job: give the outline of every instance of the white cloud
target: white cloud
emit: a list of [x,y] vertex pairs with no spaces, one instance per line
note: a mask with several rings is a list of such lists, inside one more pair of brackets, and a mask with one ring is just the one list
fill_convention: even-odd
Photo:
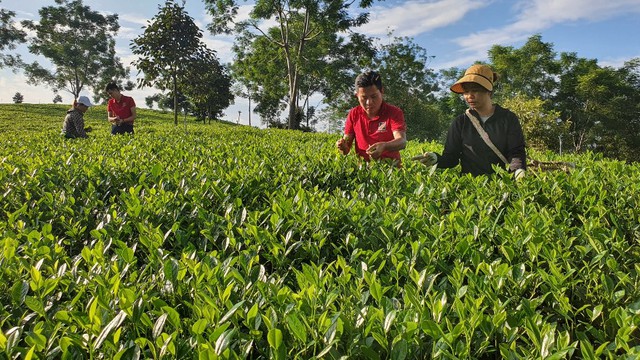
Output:
[[119,14],[119,17],[120,23],[123,21],[133,24],[139,25],[140,27],[147,26],[149,23],[150,18],[144,17],[146,16],[141,16],[129,14]]
[[221,63],[229,63],[233,61],[234,54],[232,50],[233,43],[232,40],[225,39],[222,37],[217,36],[212,38],[206,37],[203,38],[203,41],[209,49],[215,50],[216,54],[219,59]]
[[623,64],[628,61],[632,58],[640,58],[640,53],[639,53],[634,56],[629,57],[611,58],[602,58],[598,59],[598,65],[601,66],[607,66],[615,68],[619,68],[625,65]]
[[480,31],[453,39],[459,47],[460,57],[454,62],[447,65],[454,66],[469,64],[474,60],[465,63],[462,59],[486,59],[487,52],[493,45],[498,44],[506,46],[522,41],[533,35],[558,24],[573,23],[581,21],[603,21],[618,15],[630,13],[640,13],[640,1],[636,0],[604,1],[600,0],[524,0],[514,5],[515,21],[503,27]]
[[530,27],[535,28],[546,27],[559,23],[581,21],[581,20],[596,21],[605,20],[617,15],[640,12],[640,1],[636,0],[617,0],[613,1],[591,0],[527,0],[519,2],[518,7],[521,11],[516,24],[524,24],[523,28]]
[[238,10],[235,19],[233,20],[237,22],[244,21],[250,19],[250,14],[254,7],[254,5],[242,5],[238,7]]
[[366,34],[378,36],[387,34],[389,30],[393,30],[395,36],[413,36],[453,24],[463,19],[465,15],[471,11],[490,5],[491,1],[440,0],[435,2],[431,1],[419,0],[421,1],[410,1],[402,3],[398,6],[391,7],[387,6],[376,6],[371,9],[370,14],[370,21],[359,29]]

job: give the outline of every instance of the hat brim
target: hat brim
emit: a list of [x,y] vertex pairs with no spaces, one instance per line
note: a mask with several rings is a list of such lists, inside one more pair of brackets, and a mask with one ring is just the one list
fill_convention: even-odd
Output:
[[450,89],[453,93],[463,94],[464,90],[462,84],[465,83],[474,83],[478,84],[490,92],[493,91],[493,85],[490,81],[483,77],[479,75],[475,74],[469,74],[464,76],[451,86]]

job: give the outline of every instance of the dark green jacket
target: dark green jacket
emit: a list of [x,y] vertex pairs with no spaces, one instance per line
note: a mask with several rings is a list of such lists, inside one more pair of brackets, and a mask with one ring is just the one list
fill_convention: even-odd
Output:
[[[438,156],[438,168],[445,168],[456,167],[460,162],[462,169],[462,173],[470,173],[475,176],[483,174],[494,174],[493,165],[505,166],[500,159],[483,140],[467,116],[463,113],[453,121],[449,129],[444,149],[443,154]],[[510,163],[509,170],[513,172],[518,169],[526,169],[526,158],[525,141],[520,123],[516,115],[507,109],[495,104],[495,113],[485,121],[482,125],[496,147]],[[480,119],[478,112],[472,111],[475,116]]]

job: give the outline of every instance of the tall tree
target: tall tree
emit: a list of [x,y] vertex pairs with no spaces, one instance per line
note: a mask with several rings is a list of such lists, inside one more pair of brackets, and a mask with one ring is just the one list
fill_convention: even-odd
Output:
[[225,67],[220,64],[213,51],[202,47],[191,59],[187,71],[187,78],[191,80],[184,85],[184,93],[190,99],[193,106],[193,110],[198,116],[204,120],[209,119],[215,119],[222,115],[223,110],[229,106],[234,97],[231,91],[231,79]]
[[[262,122],[270,126],[279,126],[279,116],[282,110],[286,108],[287,87],[285,62],[276,46],[263,37],[254,39],[254,34],[245,33],[239,35],[233,48],[237,58],[231,67],[234,78],[241,84],[245,84],[248,94],[256,103],[254,111],[259,114]],[[270,32],[276,32],[276,29],[271,29]]]
[[403,110],[408,129],[407,138],[414,138],[426,140],[434,140],[443,137],[449,122],[439,110],[435,103],[435,93],[438,88],[435,73],[426,66],[431,59],[426,50],[413,42],[410,38],[402,37],[394,37],[389,43],[382,45],[372,67],[379,70],[384,79],[384,92],[385,100],[399,107]]
[[13,25],[13,17],[15,16],[15,12],[0,8],[0,67],[16,67],[20,65],[21,61],[20,57],[17,55],[5,54],[1,53],[7,50],[13,50],[16,48],[16,44],[25,42],[26,38],[26,33]]
[[640,106],[640,91],[637,80],[639,67],[638,66],[640,59],[635,59],[635,61],[627,62],[624,67],[617,69],[610,67],[599,68],[579,77],[576,89],[577,96],[581,98],[584,105],[584,110],[592,126],[589,133],[590,144],[598,151],[607,156],[630,161],[636,161],[640,155]]
[[197,61],[198,51],[206,47],[201,40],[202,32],[181,5],[169,0],[165,2],[164,6],[159,6],[159,13],[150,20],[145,28],[144,33],[133,40],[131,46],[133,53],[140,57],[133,65],[145,75],[138,80],[139,87],[154,86],[161,90],[169,90],[173,95],[174,123],[178,125],[178,95],[182,92],[181,88],[183,84],[190,80],[187,77],[189,65],[192,61]]
[[[502,76],[496,87],[497,100],[512,104],[515,110],[522,112],[522,118],[537,129],[529,128],[528,135],[537,145],[555,149],[554,139],[559,136],[572,138],[574,151],[592,150],[617,159],[634,160],[640,156],[640,129],[638,74],[640,60],[634,59],[621,68],[600,67],[595,59],[579,58],[576,53],[554,53],[553,44],[543,42],[540,35],[534,35],[520,48],[493,46],[489,52],[495,70]],[[564,135],[568,128],[570,135]]]
[[[238,11],[238,0],[205,0],[206,7],[214,19],[208,28],[214,33],[228,33],[235,32],[241,34],[250,41],[261,39],[271,44],[279,54],[278,59],[282,61],[286,70],[287,88],[288,128],[293,129],[299,128],[299,95],[302,79],[309,68],[308,59],[309,43],[319,37],[344,33],[352,27],[362,25],[368,21],[368,14],[364,13],[354,17],[350,8],[354,1],[335,1],[331,0],[317,1],[305,0],[301,1],[281,0],[257,0],[253,7],[248,20],[244,21],[234,21]],[[277,26],[271,29],[262,29],[259,25],[262,20],[276,20]],[[360,0],[358,4],[360,8],[364,9],[370,6],[373,0]],[[339,53],[324,53],[323,58],[329,58]],[[256,107],[260,109],[262,102]]]
[[554,106],[560,110],[563,118],[571,121],[571,133],[574,151],[580,151],[584,150],[586,144],[591,143],[593,139],[591,132],[594,125],[594,118],[589,114],[588,109],[590,105],[587,100],[577,92],[580,78],[588,74],[596,71],[599,67],[595,59],[591,59],[579,58],[576,53],[564,53],[560,55],[561,72],[559,77],[560,81],[558,89],[554,98]]
[[560,65],[556,58],[556,53],[553,49],[553,44],[543,42],[540,35],[535,35],[530,37],[524,45],[518,49],[508,46],[495,45],[489,50],[488,55],[494,69],[501,76],[501,80],[496,84],[496,93],[499,97],[511,97],[520,94],[532,99],[537,98],[544,100],[550,99],[558,86],[557,77],[560,72]]
[[618,69],[610,67],[600,67],[595,59],[586,59],[578,57],[575,53],[562,53],[560,59],[562,71],[559,77],[560,85],[554,97],[554,104],[563,113],[563,118],[571,120],[571,133],[575,151],[594,150],[618,159],[635,160],[640,156],[640,70],[640,58],[632,59]]
[[115,52],[115,37],[119,29],[118,15],[104,15],[92,10],[80,0],[55,0],[56,6],[47,6],[39,9],[40,21],[36,22],[27,20],[22,22],[23,26],[35,32],[35,37],[30,40],[29,49],[33,54],[45,56],[53,64],[53,69],[41,66],[37,61],[24,67],[28,83],[36,85],[43,83],[51,87],[54,91],[64,90],[77,97],[86,86],[92,89],[96,95],[103,92],[101,85],[106,81],[128,77],[128,69],[125,69]]

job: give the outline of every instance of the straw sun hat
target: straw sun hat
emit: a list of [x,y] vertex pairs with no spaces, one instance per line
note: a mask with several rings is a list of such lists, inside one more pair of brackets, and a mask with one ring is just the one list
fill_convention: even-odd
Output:
[[461,95],[464,91],[462,84],[465,83],[475,83],[480,85],[490,92],[494,91],[493,90],[493,83],[497,80],[497,76],[489,66],[485,65],[473,65],[466,70],[464,76],[451,86],[450,90]]

